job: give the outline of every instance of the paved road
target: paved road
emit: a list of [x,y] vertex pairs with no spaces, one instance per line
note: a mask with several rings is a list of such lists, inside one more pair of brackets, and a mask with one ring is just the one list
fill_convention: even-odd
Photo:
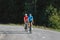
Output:
[[44,30],[36,28],[33,28],[33,32],[34,33],[30,34],[27,32],[25,32],[23,26],[16,26],[4,25],[0,25],[0,40],[60,40],[60,32],[57,32],[48,30]]

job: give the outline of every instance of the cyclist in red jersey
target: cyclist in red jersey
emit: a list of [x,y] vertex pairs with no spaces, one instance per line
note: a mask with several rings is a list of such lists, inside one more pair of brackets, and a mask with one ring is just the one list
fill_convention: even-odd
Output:
[[28,22],[28,18],[27,14],[25,14],[24,19],[25,27],[25,31],[27,31]]

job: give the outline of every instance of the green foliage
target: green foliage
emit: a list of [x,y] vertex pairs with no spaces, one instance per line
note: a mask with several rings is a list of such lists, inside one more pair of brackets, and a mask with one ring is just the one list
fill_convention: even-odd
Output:
[[60,28],[60,19],[58,15],[51,15],[51,17],[49,19],[51,27],[56,28]]
[[46,12],[49,13],[48,19],[49,18],[48,22],[50,23],[47,25],[53,28],[59,28],[60,30],[60,19],[58,14],[60,13],[57,12],[57,8],[54,8],[51,4],[49,7],[48,5]]

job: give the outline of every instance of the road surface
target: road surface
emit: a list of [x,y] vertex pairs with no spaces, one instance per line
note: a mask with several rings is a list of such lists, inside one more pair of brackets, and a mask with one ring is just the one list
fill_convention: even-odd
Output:
[[19,26],[7,25],[0,25],[0,40],[60,40],[60,32],[53,31],[40,29],[36,28],[33,28],[33,30],[32,34],[28,34],[30,33],[24,31],[24,27],[23,26]]

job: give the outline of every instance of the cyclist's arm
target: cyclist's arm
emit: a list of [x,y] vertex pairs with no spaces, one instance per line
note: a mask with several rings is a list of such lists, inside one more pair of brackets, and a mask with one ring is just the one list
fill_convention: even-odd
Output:
[[25,16],[24,18],[24,24],[25,22]]
[[29,16],[28,18],[28,23],[29,21]]
[[34,25],[34,21],[32,16],[32,22]]

